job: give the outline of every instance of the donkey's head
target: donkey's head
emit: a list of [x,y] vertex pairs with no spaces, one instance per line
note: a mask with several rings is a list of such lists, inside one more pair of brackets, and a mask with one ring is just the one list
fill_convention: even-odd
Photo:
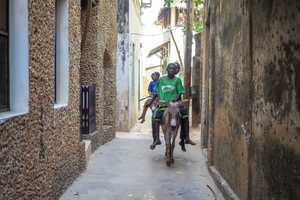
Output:
[[180,118],[179,113],[179,103],[177,102],[170,102],[168,106],[167,112],[168,118],[169,127],[173,130],[175,130],[179,128],[180,124],[179,121],[180,123],[179,116]]

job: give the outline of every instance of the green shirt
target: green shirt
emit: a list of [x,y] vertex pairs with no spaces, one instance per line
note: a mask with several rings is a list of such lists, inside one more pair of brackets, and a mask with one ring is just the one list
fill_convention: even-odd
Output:
[[157,84],[156,89],[156,94],[158,94],[160,101],[165,102],[175,100],[178,94],[184,94],[185,92],[182,82],[180,78],[175,77],[172,79],[167,79],[167,77],[162,77]]

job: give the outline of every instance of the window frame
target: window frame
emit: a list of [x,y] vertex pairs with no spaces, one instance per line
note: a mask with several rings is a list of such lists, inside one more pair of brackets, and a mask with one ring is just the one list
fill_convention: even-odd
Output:
[[10,16],[9,9],[9,0],[6,0],[6,32],[0,30],[0,36],[6,38],[7,46],[6,52],[4,54],[6,55],[7,63],[7,72],[6,78],[7,76],[6,90],[7,92],[5,98],[7,102],[7,105],[0,105],[0,113],[5,112],[11,111],[10,110],[10,61],[9,56],[10,58],[9,50],[10,44],[9,39],[10,41],[9,28],[9,14]]
[[[30,58],[29,51],[29,41],[30,37],[29,32],[29,2],[27,1],[9,0],[8,9],[8,21],[9,40],[8,47],[9,51],[8,55],[9,71],[9,110],[4,112],[0,112],[0,124],[4,123],[7,120],[14,117],[26,115],[30,112],[29,97],[30,90],[29,89],[29,62]],[[17,57],[19,59],[14,59]]]

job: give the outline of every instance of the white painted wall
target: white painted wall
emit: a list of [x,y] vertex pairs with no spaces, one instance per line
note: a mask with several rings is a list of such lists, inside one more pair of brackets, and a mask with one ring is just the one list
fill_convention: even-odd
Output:
[[29,53],[28,30],[28,1],[11,0],[9,8],[10,18],[9,22],[10,30],[10,38],[9,42],[10,48],[9,52],[10,56],[9,58],[10,64],[10,104],[12,112],[21,113],[25,113],[29,111],[29,75],[28,71],[29,61]]
[[[140,2],[139,1],[131,0],[129,2],[129,28],[130,36],[129,34],[130,40],[129,38],[130,43],[129,52],[130,57],[129,66],[129,120],[129,126],[132,127],[137,121],[137,115],[139,114],[138,101],[139,97],[138,95],[140,88],[138,87],[139,85],[139,81],[141,81],[141,76],[139,68],[139,59],[142,65],[142,52],[140,47],[141,41],[142,43],[141,36],[136,34],[142,34],[142,23],[140,14],[139,5],[136,5]],[[133,53],[133,43],[135,47],[135,51]]]
[[116,110],[117,114],[117,118],[116,121],[118,130],[125,131],[129,130],[129,112],[128,108],[129,100],[129,72],[128,68],[129,64],[129,34],[127,33],[118,33],[118,37],[117,68],[117,106]]
[[68,0],[56,0],[56,98],[55,107],[67,106],[68,102],[69,94],[69,62],[70,64],[69,57],[69,23],[68,19],[69,17],[68,4]]

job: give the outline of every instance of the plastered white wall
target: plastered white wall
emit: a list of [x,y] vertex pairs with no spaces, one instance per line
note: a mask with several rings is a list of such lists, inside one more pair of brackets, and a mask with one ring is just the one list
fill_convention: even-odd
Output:
[[69,89],[69,35],[69,24],[68,20],[69,16],[68,5],[68,0],[57,0],[56,3],[56,105],[68,105]]
[[9,44],[10,46],[9,51],[10,73],[10,108],[11,112],[16,113],[25,113],[29,111],[29,74],[28,70],[29,62],[29,51],[28,28],[28,1],[10,0],[9,11],[10,15],[9,18],[9,22],[10,30],[9,28],[10,36]]

